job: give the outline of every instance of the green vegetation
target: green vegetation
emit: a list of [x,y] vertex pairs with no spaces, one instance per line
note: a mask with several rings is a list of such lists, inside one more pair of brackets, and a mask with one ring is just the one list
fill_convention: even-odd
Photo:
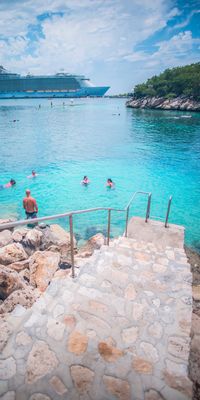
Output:
[[158,76],[153,76],[152,78],[148,79],[146,83],[136,85],[134,89],[134,97],[139,98],[147,96],[152,97],[156,96],[163,97],[171,99],[180,96],[192,97],[196,100],[200,100],[200,63],[197,63],[189,65],[183,67],[179,67],[171,69],[167,69],[162,73]]

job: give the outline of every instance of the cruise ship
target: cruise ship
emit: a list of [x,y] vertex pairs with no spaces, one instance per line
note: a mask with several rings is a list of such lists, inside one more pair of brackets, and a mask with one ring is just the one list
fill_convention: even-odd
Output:
[[44,75],[36,76],[29,74],[25,76],[21,76],[20,74],[8,72],[3,66],[0,66],[0,99],[21,98],[65,98],[88,97],[102,97],[106,93],[110,86],[93,86],[89,79],[82,75],[74,75],[62,72],[54,75]]

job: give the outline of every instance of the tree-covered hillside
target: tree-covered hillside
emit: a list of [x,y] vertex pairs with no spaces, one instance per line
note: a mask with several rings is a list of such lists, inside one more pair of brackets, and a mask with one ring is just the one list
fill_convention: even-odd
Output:
[[189,65],[183,67],[179,67],[171,69],[167,69],[162,73],[158,76],[153,76],[152,78],[148,79],[146,83],[136,85],[134,89],[134,97],[139,98],[147,96],[151,97],[158,96],[158,97],[173,98],[184,95],[188,97],[192,97],[196,100],[200,100],[200,63],[197,63]]

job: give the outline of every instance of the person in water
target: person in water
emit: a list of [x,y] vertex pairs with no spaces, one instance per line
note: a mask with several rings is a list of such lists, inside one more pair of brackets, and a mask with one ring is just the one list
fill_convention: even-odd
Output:
[[87,185],[91,182],[90,181],[87,176],[84,176],[82,181],[81,182],[82,185]]
[[15,185],[16,183],[17,182],[13,179],[9,179],[11,180],[6,184],[2,185],[0,185],[0,189],[9,188]]
[[108,178],[106,184],[107,187],[113,189],[115,187],[115,183],[113,182],[111,178]]
[[23,200],[23,206],[25,210],[27,218],[28,219],[37,218],[38,208],[36,201],[32,196],[31,198],[31,192],[28,188],[26,191],[26,196]]
[[38,175],[33,169],[31,175],[28,176],[29,179],[37,177]]

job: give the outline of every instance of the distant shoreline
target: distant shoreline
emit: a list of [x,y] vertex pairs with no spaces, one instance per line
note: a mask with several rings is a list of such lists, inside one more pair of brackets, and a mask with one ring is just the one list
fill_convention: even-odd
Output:
[[173,98],[171,99],[167,99],[163,97],[143,97],[139,98],[133,97],[129,100],[126,102],[126,106],[132,108],[148,109],[169,110],[183,111],[198,112],[200,111],[200,102],[197,101],[192,98],[189,98],[184,96],[180,96],[180,97]]

